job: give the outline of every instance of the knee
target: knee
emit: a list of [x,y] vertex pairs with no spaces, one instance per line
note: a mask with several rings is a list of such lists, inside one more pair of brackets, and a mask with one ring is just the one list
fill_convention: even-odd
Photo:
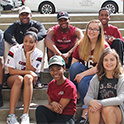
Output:
[[30,85],[32,83],[33,79],[33,78],[30,74],[26,74],[24,77],[24,86],[26,84]]
[[103,107],[101,111],[103,115],[108,115],[106,116],[112,115],[113,112],[114,114],[114,107],[110,106],[106,106],[108,107]]
[[20,75],[19,74],[16,78],[15,83],[16,85],[21,86],[22,86],[23,81],[23,77]]
[[44,107],[45,106],[41,105],[37,107],[36,110],[36,115],[41,114],[44,109]]

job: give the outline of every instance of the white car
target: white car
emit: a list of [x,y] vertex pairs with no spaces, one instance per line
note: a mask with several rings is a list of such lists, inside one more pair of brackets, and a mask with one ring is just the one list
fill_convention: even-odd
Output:
[[103,7],[105,7],[109,8],[109,10],[113,13],[119,12],[123,12],[123,0],[25,0],[24,4],[29,7],[32,11],[38,11],[43,14],[49,14],[61,11],[64,10],[62,11],[73,12],[98,12],[99,9]]

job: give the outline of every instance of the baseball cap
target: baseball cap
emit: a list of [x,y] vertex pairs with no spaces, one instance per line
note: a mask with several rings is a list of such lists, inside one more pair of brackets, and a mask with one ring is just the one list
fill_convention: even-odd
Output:
[[50,68],[51,65],[55,65],[56,64],[61,66],[65,66],[65,62],[63,58],[61,57],[62,56],[56,55],[52,57],[51,57],[48,63]]
[[62,11],[58,13],[57,16],[57,20],[60,20],[61,18],[70,19],[70,18],[67,12],[66,11]]
[[31,13],[31,12],[30,8],[26,6],[22,6],[19,11],[19,14],[26,12],[27,13]]

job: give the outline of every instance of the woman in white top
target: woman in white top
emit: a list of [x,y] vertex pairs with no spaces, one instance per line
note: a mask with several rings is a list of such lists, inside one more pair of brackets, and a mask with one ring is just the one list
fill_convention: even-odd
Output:
[[28,31],[25,35],[23,43],[24,44],[12,46],[8,54],[6,62],[6,66],[8,66],[10,75],[7,81],[8,86],[11,88],[10,103],[10,109],[9,114],[7,118],[7,123],[10,124],[19,124],[14,113],[15,113],[15,108],[19,98],[22,86],[23,86],[23,97],[24,107],[23,114],[21,117],[21,124],[29,124],[29,118],[28,114],[31,101],[33,92],[33,85],[35,85],[38,78],[37,74],[35,74],[40,72],[41,64],[42,59],[43,55],[42,51],[41,51],[35,47],[37,42],[37,35],[36,33],[32,31]]

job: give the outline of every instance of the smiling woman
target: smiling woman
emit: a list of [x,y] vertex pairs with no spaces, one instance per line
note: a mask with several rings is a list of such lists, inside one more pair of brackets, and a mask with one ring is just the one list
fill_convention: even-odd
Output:
[[32,11],[38,11],[43,14],[49,14],[61,11],[62,10],[69,12],[98,12],[99,9],[103,7],[106,7],[113,13],[119,12],[123,12],[123,1],[121,0],[114,0],[110,1],[106,0],[77,0],[59,0],[59,3],[58,0],[34,0],[36,1],[32,0],[25,0],[24,4],[29,7],[30,7]]

